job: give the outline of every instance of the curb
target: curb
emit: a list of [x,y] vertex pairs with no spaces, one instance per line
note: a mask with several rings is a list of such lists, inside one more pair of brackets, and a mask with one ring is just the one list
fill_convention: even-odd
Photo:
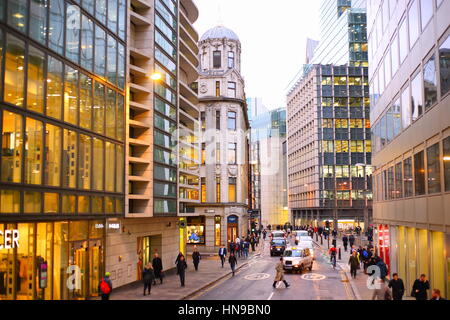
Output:
[[[200,288],[196,289],[192,292],[179,299],[180,300],[188,300],[200,292],[210,287],[216,283],[233,274],[232,273],[231,271],[216,279],[211,281]],[[242,263],[239,267],[235,269],[235,272],[241,269],[249,264],[249,263],[248,259],[246,262]],[[261,256],[261,252],[257,254],[253,255],[250,259],[254,257]]]

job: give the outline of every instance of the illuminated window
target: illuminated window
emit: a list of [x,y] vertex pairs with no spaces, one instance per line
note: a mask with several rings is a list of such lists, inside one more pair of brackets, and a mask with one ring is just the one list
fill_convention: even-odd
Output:
[[77,125],[78,117],[78,71],[66,65],[65,70],[64,105],[64,121]]
[[220,216],[216,216],[215,219],[215,246],[221,246],[221,218]]
[[45,184],[49,186],[60,186],[61,158],[61,152],[62,130],[61,128],[46,123],[46,129],[45,136],[46,142],[45,157],[46,161],[45,172]]
[[27,143],[25,145],[25,183],[32,184],[42,184],[42,175],[43,143],[43,122],[35,120],[31,118],[26,118],[26,129],[25,138]]
[[322,141],[322,152],[327,153],[332,153],[334,152],[334,148],[333,141]]
[[348,120],[346,119],[336,119],[335,122],[335,128],[348,128]]
[[334,85],[347,85],[347,77],[345,76],[335,76],[334,79]]
[[54,118],[61,119],[62,111],[62,104],[63,74],[63,66],[62,62],[54,58],[49,56],[47,66],[47,92],[46,96],[47,102],[46,111],[47,115]]
[[92,137],[84,135],[80,135],[79,140],[79,174],[78,179],[79,183],[78,187],[83,189],[87,189],[87,190],[91,189],[90,181],[91,179],[91,166],[92,160],[91,162],[92,150]]
[[206,144],[204,143],[202,143],[202,148],[201,161],[202,165],[205,165],[206,161]]
[[220,97],[221,94],[220,89],[220,81],[216,81],[216,89],[215,87],[216,91],[216,97]]
[[221,192],[220,181],[220,177],[216,177],[216,202],[219,203],[221,202]]
[[237,201],[236,198],[236,190],[237,178],[234,178],[230,177],[229,179],[228,196],[228,202],[229,202],[233,203]]
[[363,153],[364,151],[364,141],[351,141],[351,152],[354,153]]
[[20,107],[23,107],[24,91],[24,79],[25,65],[24,61],[25,57],[25,46],[24,42],[7,33],[5,65],[4,86],[4,101]]
[[201,178],[201,201],[202,203],[206,203],[207,202],[206,197],[206,178]]
[[322,122],[322,128],[333,128],[333,120],[331,119],[323,119]]
[[336,153],[345,153],[349,152],[349,145],[348,141],[344,141],[336,140],[335,143],[335,147]]
[[45,57],[43,52],[29,45],[28,56],[28,71],[27,94],[27,109],[38,112],[43,114],[44,88],[44,71]]
[[205,244],[205,218],[206,217],[203,216],[199,217],[187,217],[187,243],[190,244]]

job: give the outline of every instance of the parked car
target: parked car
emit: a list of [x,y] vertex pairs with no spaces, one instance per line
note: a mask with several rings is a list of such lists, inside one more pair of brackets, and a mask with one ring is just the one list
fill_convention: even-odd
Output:
[[270,255],[272,256],[279,255],[283,255],[284,252],[287,246],[287,243],[285,239],[283,238],[274,238],[276,239],[272,239],[270,243]]
[[309,249],[307,248],[292,247],[286,249],[283,255],[283,266],[284,270],[292,271],[302,273],[306,269],[312,271],[313,265],[313,258]]

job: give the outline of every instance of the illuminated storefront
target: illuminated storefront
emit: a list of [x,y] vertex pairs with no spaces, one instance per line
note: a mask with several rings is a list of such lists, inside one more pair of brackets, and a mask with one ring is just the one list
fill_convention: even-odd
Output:
[[205,240],[205,218],[206,217],[203,216],[199,217],[187,217],[187,244],[191,244],[195,245],[198,244],[203,245],[206,243]]
[[[55,300],[84,299],[98,296],[98,285],[104,271],[104,249],[106,224],[104,220],[96,220],[94,221],[85,221],[0,224],[0,242],[7,244],[0,247],[0,300]],[[15,246],[11,236],[6,236],[9,230],[16,230],[19,236]]]

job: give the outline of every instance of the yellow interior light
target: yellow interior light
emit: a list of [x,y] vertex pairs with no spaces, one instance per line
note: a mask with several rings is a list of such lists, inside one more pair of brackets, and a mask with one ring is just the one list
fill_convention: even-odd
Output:
[[160,80],[162,77],[163,76],[159,73],[154,73],[151,75],[151,79],[157,81],[155,80]]

